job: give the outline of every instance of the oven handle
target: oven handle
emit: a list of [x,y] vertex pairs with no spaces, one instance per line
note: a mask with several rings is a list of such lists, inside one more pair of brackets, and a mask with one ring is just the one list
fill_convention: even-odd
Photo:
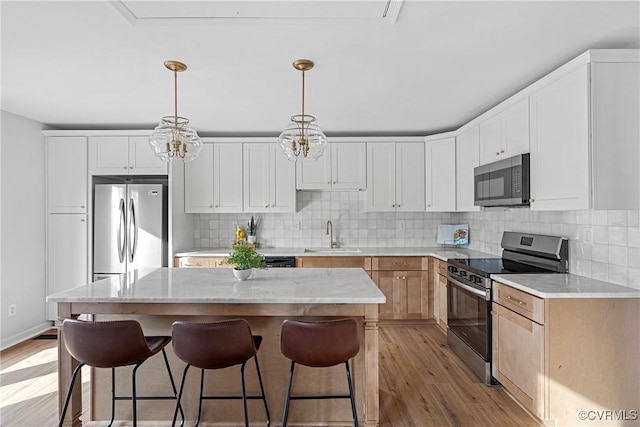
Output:
[[486,300],[488,301],[489,299],[486,292],[475,288],[460,282],[459,281],[454,279],[450,276],[447,276],[448,281],[449,281],[453,284],[466,290],[474,294],[475,295],[482,297]]

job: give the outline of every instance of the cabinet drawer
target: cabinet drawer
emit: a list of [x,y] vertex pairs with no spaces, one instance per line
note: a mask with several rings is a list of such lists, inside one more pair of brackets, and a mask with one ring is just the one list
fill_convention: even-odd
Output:
[[372,259],[372,270],[388,270],[392,271],[396,270],[407,271],[428,271],[428,258],[416,257],[377,257]]
[[447,273],[447,263],[443,261],[438,260],[437,263],[438,274],[439,274],[446,277]]
[[366,270],[370,269],[365,261],[365,257],[345,256],[313,256],[309,257],[296,257],[296,267],[307,268],[362,268]]
[[210,257],[178,257],[178,267],[183,268],[210,268]]
[[544,324],[544,299],[539,298],[525,292],[494,281],[493,288],[493,301],[540,324]]

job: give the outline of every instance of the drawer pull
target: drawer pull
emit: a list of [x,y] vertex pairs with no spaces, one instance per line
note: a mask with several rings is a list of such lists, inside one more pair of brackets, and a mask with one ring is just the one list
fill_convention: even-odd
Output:
[[397,266],[407,266],[410,264],[406,263],[403,263],[393,262],[392,265]]
[[526,305],[526,303],[525,302],[511,297],[512,296],[507,295],[505,296],[500,296],[505,299],[506,299],[510,302],[517,303],[515,304],[522,305]]

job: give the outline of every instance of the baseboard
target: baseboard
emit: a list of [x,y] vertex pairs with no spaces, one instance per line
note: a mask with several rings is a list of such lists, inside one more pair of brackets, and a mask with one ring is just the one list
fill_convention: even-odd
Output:
[[13,336],[9,337],[3,337],[0,343],[0,351],[8,348],[27,340],[37,336],[51,329],[52,325],[52,322],[44,322],[27,330]]

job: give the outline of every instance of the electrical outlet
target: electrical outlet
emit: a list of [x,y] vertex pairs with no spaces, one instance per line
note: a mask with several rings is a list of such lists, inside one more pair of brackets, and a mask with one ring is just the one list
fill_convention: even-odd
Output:
[[583,242],[587,244],[593,243],[592,242],[593,239],[592,234],[592,229],[588,227],[583,230]]
[[405,221],[403,220],[398,220],[397,223],[397,230],[405,230]]
[[300,221],[295,220],[291,222],[290,229],[294,231],[299,231],[300,229]]
[[16,316],[17,312],[17,305],[15,304],[13,304],[8,306],[8,317],[11,317]]

